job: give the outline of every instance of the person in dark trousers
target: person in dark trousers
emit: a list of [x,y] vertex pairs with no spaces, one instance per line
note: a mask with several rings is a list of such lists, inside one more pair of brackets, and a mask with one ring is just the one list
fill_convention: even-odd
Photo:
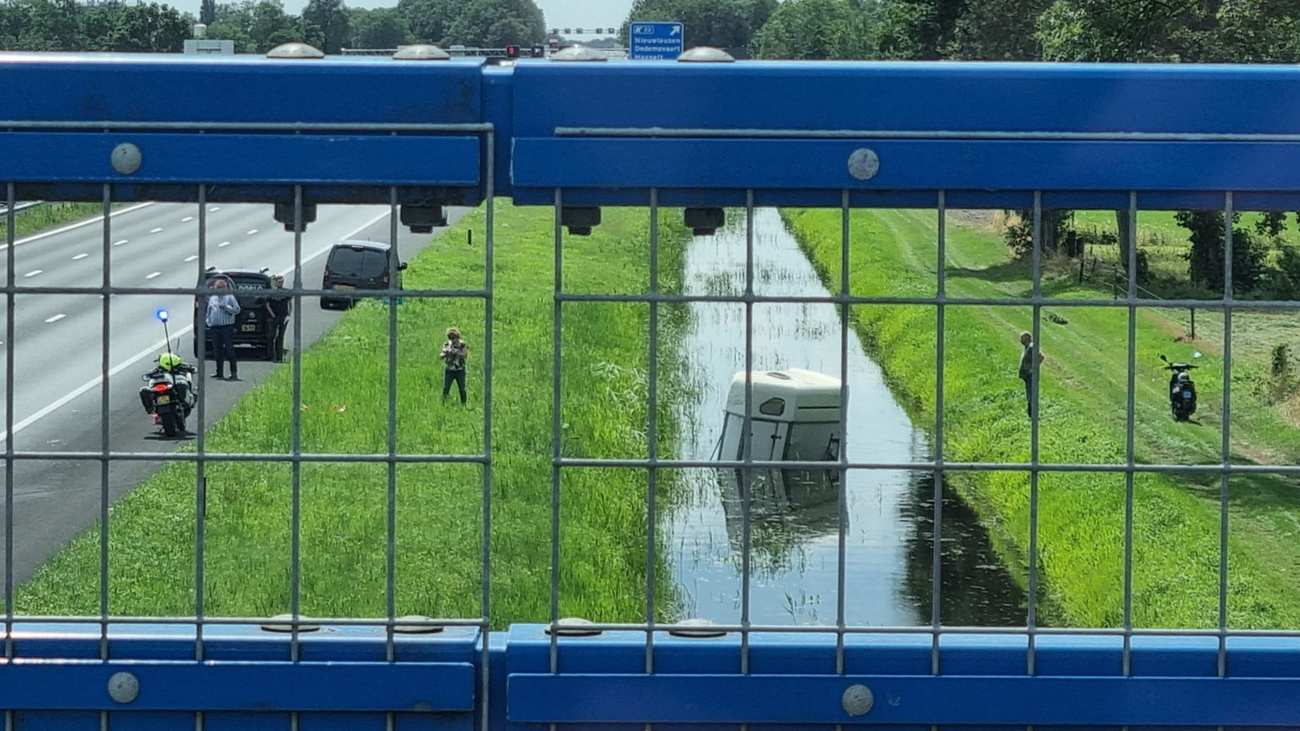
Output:
[[[237,316],[241,309],[235,296],[228,292],[218,292],[209,296],[204,324],[211,335],[217,365],[214,378],[224,380],[224,363],[230,361],[230,381],[238,381],[237,364],[234,346],[234,330]],[[212,288],[219,290],[230,290],[230,284],[226,278],[218,278],[212,281]]]
[[[284,356],[284,340],[291,311],[290,296],[272,296],[267,299],[267,311],[270,316],[272,325],[275,329],[273,350],[269,355],[270,359],[277,362],[282,361]],[[273,286],[278,289],[284,288],[284,277],[280,275],[273,275]]]
[[447,340],[442,347],[440,357],[444,363],[445,367],[442,396],[444,403],[448,397],[453,381],[458,387],[461,405],[466,404],[467,399],[465,367],[469,351],[469,347],[461,337],[461,332],[457,328],[453,327],[447,330]]
[[1039,371],[1041,375],[1041,365],[1045,359],[1033,341],[1031,333],[1027,332],[1022,332],[1020,339],[1023,349],[1022,356],[1020,360],[1018,375],[1025,385],[1025,389],[1027,405],[1027,413],[1030,418],[1034,418],[1033,385],[1034,372],[1033,367],[1033,360],[1036,353],[1039,366]]

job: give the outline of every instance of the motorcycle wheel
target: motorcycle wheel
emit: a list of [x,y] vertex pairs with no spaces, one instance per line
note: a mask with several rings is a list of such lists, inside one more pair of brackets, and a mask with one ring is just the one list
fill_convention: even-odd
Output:
[[174,409],[168,409],[160,414],[164,434],[168,437],[175,437],[184,431],[183,419],[180,416]]

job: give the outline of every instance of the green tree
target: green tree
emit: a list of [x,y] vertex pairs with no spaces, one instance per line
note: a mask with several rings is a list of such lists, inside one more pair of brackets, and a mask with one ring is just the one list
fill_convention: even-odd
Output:
[[544,42],[546,35],[545,21],[542,12],[532,0],[471,0],[462,6],[461,12],[453,21],[448,30],[448,38],[451,42],[473,47],[484,47],[497,48],[511,44],[534,44]]
[[191,36],[191,20],[181,15],[175,8],[156,3],[131,5],[124,5],[119,8],[112,32],[112,50],[126,52],[179,52],[182,48],[184,40]]
[[1034,60],[1041,57],[1041,49],[1035,32],[1037,19],[1050,4],[1051,0],[967,0],[962,12],[956,19],[951,39],[945,51],[945,56],[965,60],[991,60],[995,61]]
[[302,12],[303,34],[306,42],[328,54],[337,54],[349,39],[349,16],[343,0],[310,0]]
[[295,18],[285,13],[281,0],[259,0],[252,5],[250,23],[248,32],[255,46],[256,52],[265,52],[281,44],[303,39],[302,24]]
[[77,18],[80,37],[79,50],[95,52],[108,52],[114,50],[114,31],[121,5],[104,3],[79,7]]
[[6,49],[30,51],[73,51],[81,49],[82,40],[79,25],[80,8],[71,0],[19,0],[5,5],[5,13],[0,19],[0,39]]
[[958,21],[966,9],[966,0],[892,0],[883,6],[880,34],[880,51],[886,58],[911,59],[938,59],[944,56],[953,43]]
[[878,20],[867,8],[850,0],[785,0],[758,33],[754,40],[755,53],[762,58],[775,59],[842,59],[865,58],[873,56],[877,45]]
[[452,22],[458,14],[456,0],[398,0],[397,10],[405,19],[414,41],[438,44],[444,43]]
[[217,5],[216,0],[201,0],[199,19],[200,22],[208,26],[215,21],[217,16]]
[[238,53],[263,53],[280,44],[302,39],[301,25],[285,13],[280,0],[244,0],[237,4],[223,4],[218,6],[216,21],[209,25],[207,33],[209,38],[234,41]]
[[683,23],[686,47],[709,46],[727,49],[749,49],[755,36],[777,9],[779,5],[775,0],[636,0],[620,32],[621,41],[627,42],[629,24],[634,21],[679,21]]
[[396,8],[365,9],[349,8],[351,36],[349,45],[354,48],[385,49],[394,48],[408,41],[411,34],[405,18]]
[[[1290,0],[1150,0],[1119,2],[1110,0],[1056,0],[1037,20],[1037,34],[1046,61],[1291,62],[1300,62],[1300,4]],[[1210,212],[1186,211],[1179,214],[1178,221],[1188,229],[1193,246],[1189,267],[1191,280],[1216,288],[1222,288],[1222,247],[1223,215]],[[1260,246],[1243,230],[1234,251],[1234,287],[1250,289],[1261,279],[1263,260]],[[1121,257],[1128,258],[1127,212],[1115,211],[1120,234]]]
[[[1176,218],[1180,225],[1188,229],[1191,248],[1188,254],[1190,280],[1215,292],[1223,291],[1224,285],[1225,239],[1223,211],[1214,210],[1178,211]],[[1241,214],[1233,212],[1233,272],[1232,281],[1234,293],[1246,293],[1255,288],[1265,273],[1263,248],[1247,230],[1236,226]]]

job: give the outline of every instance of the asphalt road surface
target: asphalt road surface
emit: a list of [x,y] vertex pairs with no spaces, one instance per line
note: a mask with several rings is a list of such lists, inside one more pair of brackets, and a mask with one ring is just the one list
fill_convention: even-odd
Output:
[[[102,313],[100,296],[31,294],[16,298],[13,343],[0,331],[0,355],[14,349],[14,434],[0,433],[0,438],[12,439],[15,451],[100,451],[102,443],[101,406]],[[116,295],[110,298],[109,348],[110,448],[115,451],[164,452],[177,448],[178,442],[161,440],[139,401],[140,378],[164,346],[163,330],[153,313],[162,306],[169,310],[172,343],[192,362],[192,297],[184,295]],[[97,522],[101,503],[101,465],[96,461],[19,460],[14,469],[13,579],[20,584],[65,543]],[[113,286],[194,287],[198,279],[198,205],[155,203],[121,209],[110,217],[110,271]],[[257,270],[266,267],[293,282],[293,235],[272,219],[271,205],[209,204],[207,212],[207,264],[221,268]],[[19,241],[14,250],[16,282],[21,286],[101,286],[103,274],[103,226],[99,219]],[[327,251],[337,241],[356,238],[388,243],[390,235],[387,206],[322,206],[302,237],[303,286],[319,288]],[[241,383],[206,380],[206,420],[212,425],[277,365],[263,361],[240,362]],[[156,461],[113,462],[108,476],[110,500],[115,500],[161,467]],[[318,340],[340,318],[340,313],[323,311],[312,297],[302,299],[303,347]],[[399,253],[407,261],[433,240],[431,235],[414,235],[399,227]],[[0,278],[7,276],[7,250],[0,248]],[[448,221],[453,224],[464,210],[451,210]],[[0,297],[0,323],[4,323],[6,304]],[[292,318],[285,347],[293,343]],[[0,388],[5,383],[4,367],[0,365]],[[194,428],[196,414],[186,424]]]

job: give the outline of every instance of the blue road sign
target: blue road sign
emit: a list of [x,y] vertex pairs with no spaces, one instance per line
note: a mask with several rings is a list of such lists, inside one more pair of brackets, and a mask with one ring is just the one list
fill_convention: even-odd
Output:
[[629,34],[630,41],[629,58],[636,60],[673,60],[684,52],[684,28],[681,22],[632,22]]

